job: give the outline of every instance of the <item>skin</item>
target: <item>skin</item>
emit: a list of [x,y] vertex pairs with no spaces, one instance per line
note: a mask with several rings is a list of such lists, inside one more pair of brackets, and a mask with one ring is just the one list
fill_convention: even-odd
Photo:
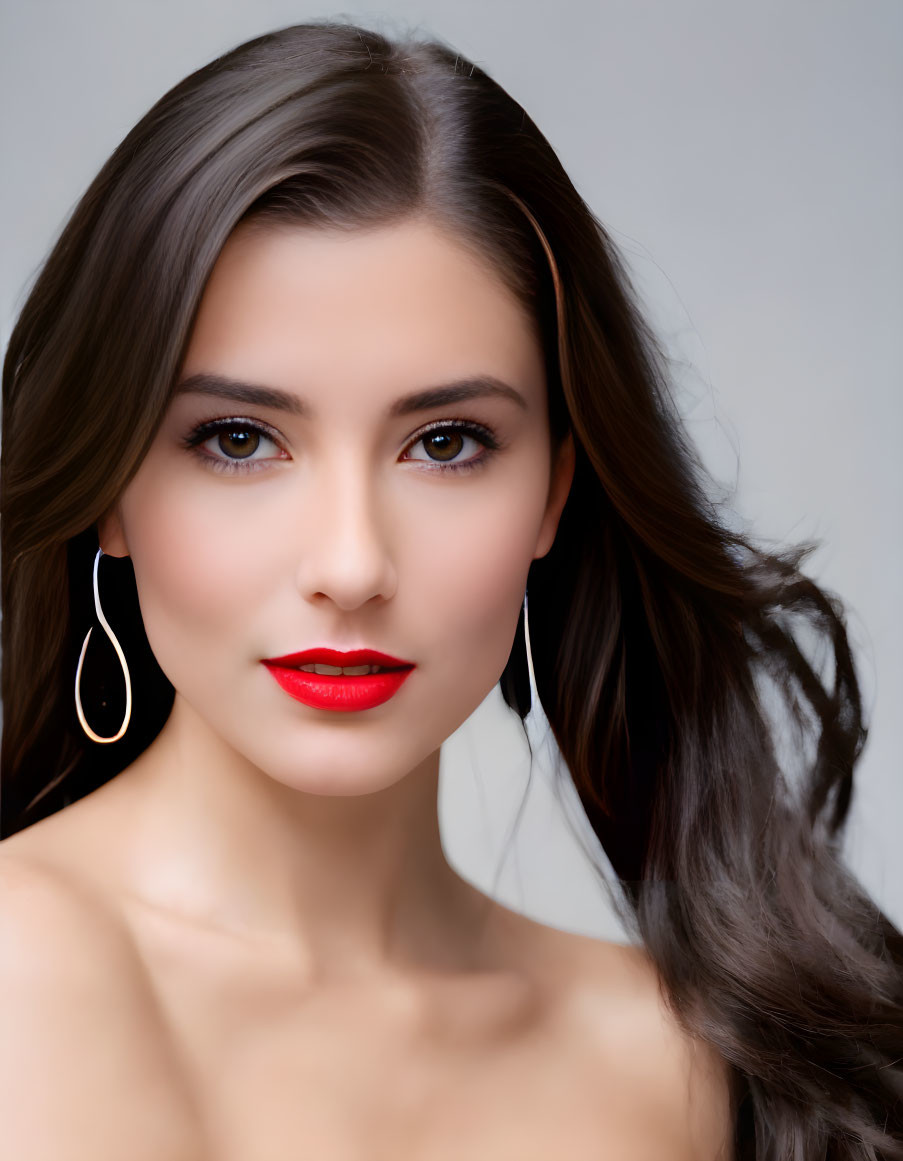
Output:
[[[243,226],[227,241],[204,294],[180,378],[210,373],[277,389],[307,406],[308,415],[186,391],[176,394],[144,462],[98,532],[105,553],[132,557],[149,644],[176,691],[173,712],[159,736],[134,764],[98,791],[3,843],[2,994],[18,996],[0,1069],[3,1117],[21,1158],[113,1158],[145,1141],[148,1157],[267,1161],[293,1156],[438,1160],[489,1158],[619,1157],[726,1158],[729,1092],[715,1057],[684,1038],[662,1004],[655,972],[642,951],[559,932],[512,913],[468,884],[444,858],[437,815],[440,746],[495,687],[510,653],[530,564],[551,548],[574,472],[573,442],[551,457],[542,351],[532,321],[490,267],[428,221],[415,220],[356,234]],[[352,714],[312,709],[282,691],[260,659],[316,646],[377,648],[417,665],[397,694],[378,708]],[[521,396],[476,398],[391,418],[390,405],[412,392],[472,375],[494,376]],[[199,423],[217,419],[254,421],[267,427],[240,471],[226,474],[213,466],[248,451],[245,421],[189,450],[183,441]],[[436,420],[471,421],[491,430],[500,447],[492,452],[461,430],[444,445],[423,437]],[[57,1112],[49,1122],[38,1097],[54,1074]],[[441,465],[482,458],[469,473]],[[101,1113],[98,1092],[123,1094]]]
[[[212,921],[265,934],[292,933],[310,973],[319,977],[454,956],[462,932],[455,926],[437,947],[434,915],[446,913],[459,887],[442,854],[435,805],[440,745],[490,693],[509,655],[531,560],[550,548],[574,467],[571,452],[551,482],[541,351],[521,310],[487,275],[475,279],[474,261],[420,226],[349,237],[290,230],[238,232],[223,251],[204,297],[181,377],[209,371],[307,397],[316,420],[189,394],[176,398],[147,457],[100,536],[105,553],[132,556],[146,631],[155,655],[178,692],[172,716],[142,765],[146,830],[136,873],[153,897],[203,912]],[[259,660],[318,645],[378,648],[417,666],[395,698],[365,713],[338,714],[301,705],[281,690]],[[263,420],[277,430],[288,459],[267,439],[254,454],[254,471],[225,476],[179,443],[199,421],[236,415]],[[445,469],[419,446],[405,451],[417,429],[439,417],[473,419],[495,430],[508,446],[469,474]],[[523,393],[526,409],[506,399],[480,399],[386,422],[382,414],[398,396],[474,372],[494,374]],[[474,458],[482,449],[469,437],[457,459]],[[166,845],[169,882],[160,882],[160,843]],[[214,436],[206,450],[223,458]]]

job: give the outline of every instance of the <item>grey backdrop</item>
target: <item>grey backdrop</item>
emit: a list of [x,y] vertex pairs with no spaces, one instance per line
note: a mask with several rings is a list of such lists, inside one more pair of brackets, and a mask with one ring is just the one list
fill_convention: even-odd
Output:
[[[127,130],[172,83],[245,38],[300,20],[342,15],[390,33],[412,27],[440,36],[478,61],[518,98],[550,139],[578,188],[622,246],[648,308],[672,355],[686,419],[718,481],[737,488],[735,506],[762,537],[824,540],[808,566],[814,577],[847,601],[872,731],[860,768],[847,854],[865,884],[898,925],[903,923],[903,774],[901,585],[903,236],[903,6],[899,0],[709,0],[563,0],[541,4],[512,0],[394,1],[377,8],[342,9],[287,0],[4,0],[1,66],[3,179],[0,200],[4,258],[0,302],[3,348],[32,275],[85,186]],[[496,884],[492,877],[527,784],[527,751],[518,728],[496,691],[443,748],[441,815],[446,850],[461,872],[514,907],[559,927],[617,939],[622,936],[593,871],[550,792],[547,763],[537,764],[515,844]]]

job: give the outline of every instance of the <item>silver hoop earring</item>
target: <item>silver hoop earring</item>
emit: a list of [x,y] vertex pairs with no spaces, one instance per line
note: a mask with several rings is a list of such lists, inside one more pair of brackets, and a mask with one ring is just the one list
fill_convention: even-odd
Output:
[[93,589],[95,609],[98,619],[115,650],[123,671],[126,694],[126,702],[124,718],[120,728],[114,736],[103,737],[94,732],[87,723],[83,710],[80,697],[80,684],[83,662],[93,627],[88,631],[82,646],[75,678],[75,702],[78,719],[84,731],[91,740],[100,743],[110,743],[119,740],[126,732],[131,714],[132,698],[130,676],[124,653],[101,608],[98,585],[98,569],[100,557],[104,554],[100,547],[95,557],[93,569]]

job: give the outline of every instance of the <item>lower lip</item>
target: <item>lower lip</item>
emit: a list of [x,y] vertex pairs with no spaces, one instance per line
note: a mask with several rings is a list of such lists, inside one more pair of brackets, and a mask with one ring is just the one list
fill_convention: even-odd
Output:
[[336,711],[353,712],[373,708],[386,702],[396,693],[415,667],[358,676],[330,675],[313,673],[263,662],[280,686],[292,697],[314,708]]

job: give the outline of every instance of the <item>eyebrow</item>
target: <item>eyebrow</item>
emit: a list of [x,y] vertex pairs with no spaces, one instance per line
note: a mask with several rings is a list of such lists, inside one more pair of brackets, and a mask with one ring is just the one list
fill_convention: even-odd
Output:
[[[307,401],[294,394],[276,388],[258,385],[218,374],[201,372],[191,375],[177,384],[174,394],[195,393],[283,411],[306,418],[313,417],[313,410]],[[508,399],[527,411],[528,405],[523,395],[508,384],[492,375],[476,375],[462,378],[412,393],[398,399],[390,405],[386,412],[387,418],[396,418],[440,406],[481,397],[495,397]]]

